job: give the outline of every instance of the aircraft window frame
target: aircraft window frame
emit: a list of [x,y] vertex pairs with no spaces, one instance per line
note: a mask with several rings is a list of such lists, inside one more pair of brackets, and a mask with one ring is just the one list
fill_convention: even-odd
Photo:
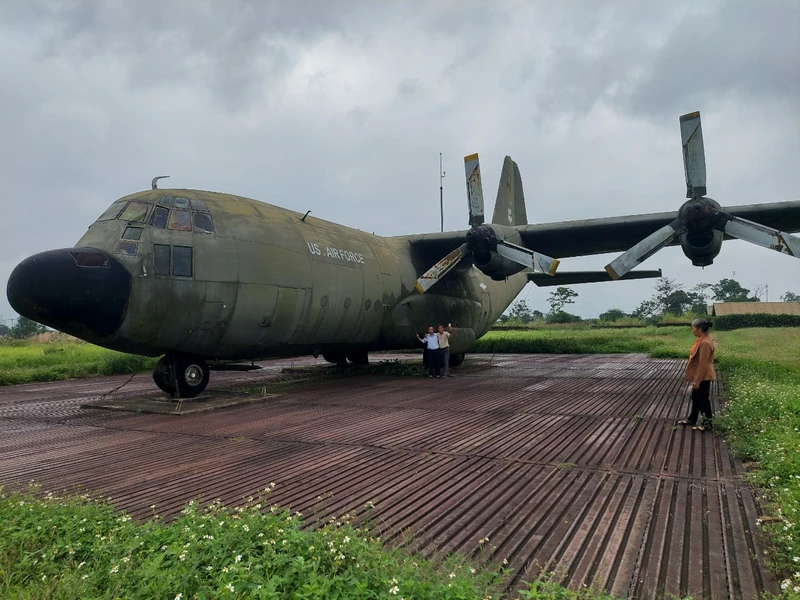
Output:
[[104,254],[98,252],[76,251],[69,251],[75,262],[78,267],[87,268],[110,268],[110,263],[109,258]]
[[123,201],[117,200],[110,206],[104,212],[101,216],[96,219],[97,222],[102,221],[114,220],[119,216],[122,211],[127,205],[129,201]]
[[[172,275],[178,277],[185,277],[189,278],[193,277],[193,247],[189,246],[179,246],[177,245],[172,247]],[[188,272],[182,267],[186,266],[178,261],[188,257]],[[183,251],[187,251],[185,256],[179,258],[178,254],[184,254]]]
[[116,254],[124,256],[135,257],[138,252],[138,242],[126,240],[120,240],[117,245]]
[[203,201],[195,199],[190,199],[191,206],[192,210],[204,212],[210,212],[206,205]]
[[[191,213],[189,210],[175,209],[171,209],[168,224],[168,229],[176,231],[192,231],[192,226]],[[180,215],[181,221],[176,220]],[[183,222],[184,216],[185,214],[185,222]]]
[[[150,204],[140,200],[131,200],[122,211],[117,218],[122,221],[126,221],[130,223],[135,222],[146,222],[150,207]],[[143,209],[144,213],[138,212],[134,212],[128,217],[125,216],[129,209],[133,209],[136,208]]]
[[151,225],[162,229],[166,229],[169,219],[169,215],[170,211],[168,208],[158,205],[160,206],[155,206],[150,220]]
[[173,200],[172,207],[175,209],[186,210],[190,210],[191,208],[190,202],[189,198],[183,197],[174,197]]
[[159,201],[158,206],[165,207],[169,209],[171,207],[172,203],[173,197],[168,195],[163,195]]
[[[171,246],[167,244],[153,244],[153,269],[154,275],[161,276],[169,276],[171,273]],[[166,263],[164,263],[164,259],[166,259]]]
[[137,227],[128,226],[124,231],[120,239],[137,241],[141,239],[143,228]]
[[[212,216],[208,213],[202,212],[192,212],[192,222],[195,233],[196,232],[208,234],[214,234],[215,232]],[[198,225],[198,218],[207,219],[210,228]]]

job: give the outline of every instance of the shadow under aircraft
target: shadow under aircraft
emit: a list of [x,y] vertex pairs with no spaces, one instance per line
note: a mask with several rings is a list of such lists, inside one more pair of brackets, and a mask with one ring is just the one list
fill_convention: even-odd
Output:
[[[12,271],[6,291],[11,306],[21,315],[108,349],[160,358],[152,374],[156,385],[176,398],[193,398],[209,384],[209,361],[311,354],[339,363],[367,364],[368,352],[419,347],[415,334],[433,323],[454,323],[450,363],[456,367],[479,338],[486,333],[530,280],[539,285],[559,285],[661,276],[661,272],[631,270],[663,247],[677,243],[695,266],[711,265],[725,239],[735,237],[800,258],[800,238],[786,234],[800,230],[800,200],[724,208],[706,195],[705,163],[699,112],[680,117],[688,200],[675,212],[528,225],[520,171],[510,157],[505,158],[491,222],[485,222],[478,155],[465,157],[469,219],[468,230],[384,238],[244,197],[196,190],[158,189],[155,178],[150,189],[118,199],[96,220],[73,248],[50,250],[27,258]],[[559,258],[623,251],[603,272],[557,272]]]

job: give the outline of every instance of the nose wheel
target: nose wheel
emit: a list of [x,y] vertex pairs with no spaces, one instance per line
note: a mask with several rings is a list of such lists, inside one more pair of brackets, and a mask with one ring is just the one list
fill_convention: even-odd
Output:
[[156,364],[153,371],[153,380],[160,389],[176,398],[191,398],[195,397],[205,390],[210,378],[210,373],[207,363],[202,359],[188,355],[178,354],[168,354],[160,359]]

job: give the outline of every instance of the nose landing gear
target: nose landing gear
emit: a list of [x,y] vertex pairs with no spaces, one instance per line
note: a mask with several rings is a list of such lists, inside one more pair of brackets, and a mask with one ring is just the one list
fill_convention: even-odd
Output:
[[189,355],[179,354],[168,354],[160,359],[156,364],[153,371],[153,380],[160,389],[176,398],[192,398],[204,391],[209,381],[210,375],[208,365],[203,359]]

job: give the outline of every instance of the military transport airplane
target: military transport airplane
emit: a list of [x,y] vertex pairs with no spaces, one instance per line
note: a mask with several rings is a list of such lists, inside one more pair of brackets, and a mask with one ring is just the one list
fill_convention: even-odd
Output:
[[[95,222],[73,248],[46,251],[23,260],[11,274],[7,288],[8,301],[19,314],[106,348],[160,358],[152,375],[159,388],[179,398],[195,397],[209,382],[208,360],[243,359],[285,355],[320,354],[331,362],[367,363],[369,351],[418,347],[415,334],[436,321],[458,324],[451,340],[451,362],[457,366],[530,280],[541,286],[660,276],[660,271],[630,271],[662,247],[678,243],[694,265],[710,265],[719,252],[724,236],[735,237],[800,258],[800,238],[783,233],[800,231],[800,201],[723,208],[706,195],[705,166],[699,112],[680,117],[688,200],[675,212],[528,225],[519,167],[507,156],[505,160],[491,224],[484,222],[483,197],[477,154],[465,158],[470,230],[392,237],[377,236],[247,198],[200,190],[159,189],[154,178],[151,189],[118,199]],[[556,273],[558,258],[625,251],[601,272]]]

